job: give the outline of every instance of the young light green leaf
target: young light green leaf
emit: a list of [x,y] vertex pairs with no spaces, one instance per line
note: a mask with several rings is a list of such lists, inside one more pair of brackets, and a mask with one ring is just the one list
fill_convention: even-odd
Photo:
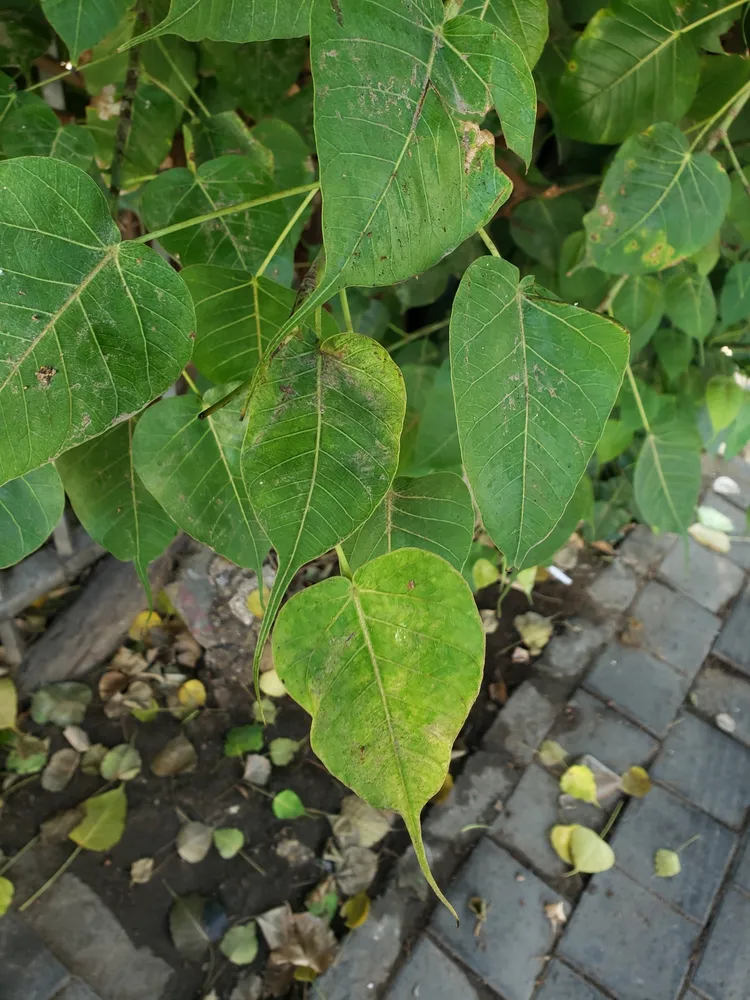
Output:
[[[144,220],[149,228],[154,230],[189,220],[220,208],[272,195],[277,189],[273,175],[269,173],[266,157],[259,153],[252,156],[226,155],[200,165],[195,173],[187,168],[174,168],[162,173],[145,188],[142,203]],[[288,215],[282,199],[273,201],[208,222],[185,228],[162,238],[160,243],[183,265],[208,264],[253,271],[258,269],[287,223]],[[290,255],[293,248],[287,239],[279,253]],[[268,271],[273,277],[273,267]]]
[[281,767],[288,766],[294,758],[300,746],[300,742],[286,738],[280,737],[273,740],[269,743],[269,752],[270,758],[274,766]]
[[127,801],[124,785],[120,785],[116,788],[87,799],[82,804],[84,818],[69,834],[70,839],[84,849],[99,852],[108,851],[119,842],[124,832],[127,809]]
[[665,283],[665,307],[667,316],[675,326],[690,336],[702,342],[714,326],[717,314],[715,297],[710,282],[705,276],[686,270],[681,273],[671,275]]
[[279,571],[263,618],[256,654],[256,670],[282,597],[297,569],[345,539],[371,516],[390,486],[397,467],[399,440],[405,409],[405,393],[402,375],[385,350],[372,340],[355,334],[341,334],[321,342],[305,327],[290,337],[259,373],[259,379],[247,410],[245,443],[242,455],[242,473],[259,522],[279,556]]
[[570,838],[570,848],[571,862],[574,866],[572,874],[593,874],[609,870],[615,864],[615,856],[611,847],[596,833],[590,829],[576,824],[572,830]]
[[699,62],[697,50],[691,38],[683,33],[683,24],[671,0],[612,0],[611,5],[597,11],[576,43],[560,83],[556,104],[562,127],[568,136],[585,142],[614,144],[651,124],[657,114],[662,121],[677,121],[688,109],[696,93],[699,76]]
[[663,269],[702,248],[720,227],[729,204],[730,186],[726,173],[717,160],[705,153],[692,153],[684,135],[673,125],[660,123],[626,140],[617,152],[608,170],[593,209],[584,218],[588,239],[588,252],[592,263],[608,273],[635,275]]
[[4,120],[0,132],[0,145],[8,158],[32,155],[56,157],[85,170],[90,167],[94,156],[94,141],[89,132],[83,127],[75,124],[63,126],[53,110],[45,103],[26,103],[14,109]]
[[596,447],[597,460],[603,464],[611,461],[627,450],[633,439],[633,430],[621,420],[609,419],[605,425],[603,433]]
[[720,296],[720,309],[722,321],[725,327],[746,320],[750,314],[750,261],[738,261],[732,265],[724,281]]
[[540,56],[549,32],[547,4],[542,0],[465,0],[461,11],[465,14],[471,14],[503,29],[519,42],[530,68],[533,68]]
[[691,522],[701,483],[700,438],[691,417],[678,411],[673,407],[667,407],[651,424],[636,463],[634,482],[635,497],[639,510],[652,529],[661,532],[672,531],[685,534]]
[[222,40],[237,43],[270,39],[297,37],[309,34],[309,0],[285,0],[268,4],[268,0],[244,0],[240,5],[233,0],[171,0],[169,12],[166,18],[153,28],[139,37],[139,42],[167,33],[175,33],[191,41],[201,41],[205,39]]
[[546,767],[552,768],[566,763],[568,756],[567,752],[558,742],[551,740],[543,741],[538,750],[539,761]]
[[4,877],[0,877],[0,918],[6,914],[10,908],[13,898],[15,889],[13,883],[8,879]]
[[0,339],[0,404],[6,424],[13,427],[15,446],[0,453],[0,483],[17,477],[59,455],[63,451],[101,433],[141,409],[175,380],[189,357],[194,314],[189,294],[176,272],[152,250],[140,244],[123,243],[98,184],[79,169],[54,158],[24,157],[0,162],[0,188],[5,192],[0,209],[0,291],[5,319]]
[[54,466],[50,464],[30,472],[0,487],[0,569],[15,564],[39,547],[49,536],[62,516],[65,500],[62,484]]
[[573,831],[577,825],[554,825],[550,831],[550,842],[557,855],[566,863],[572,864],[572,859],[570,851],[570,844]]
[[246,753],[251,753],[261,750],[263,746],[263,726],[251,724],[230,729],[225,738],[224,747],[224,754],[228,757],[239,757]]
[[470,494],[463,480],[451,473],[438,473],[417,478],[397,478],[372,517],[342,546],[353,571],[378,556],[397,549],[411,546],[428,550],[440,555],[460,571],[466,561],[473,537],[474,523],[474,512]]
[[542,298],[532,279],[519,280],[518,269],[504,260],[486,257],[473,263],[463,278],[454,303],[450,331],[453,380],[460,442],[465,468],[488,533],[506,557],[509,566],[519,569],[540,563],[536,553],[563,516],[590,459],[618,393],[628,355],[627,332],[612,320],[556,300]]
[[101,776],[107,781],[126,781],[134,779],[140,773],[142,765],[141,755],[135,747],[130,744],[124,743],[116,746],[107,752],[100,765]]
[[706,402],[714,433],[718,433],[732,423],[737,416],[745,400],[746,395],[743,389],[732,376],[715,375],[710,378],[706,387]]
[[136,420],[131,419],[116,426],[105,434],[62,455],[57,462],[57,468],[77,516],[90,535],[120,560],[132,560],[141,579],[147,587],[147,566],[163,552],[177,534],[177,526],[144,485],[134,466],[133,438]]
[[681,873],[681,864],[679,856],[677,852],[667,849],[657,849],[654,855],[654,876],[662,878],[671,878]]
[[474,590],[480,590],[497,582],[500,578],[500,573],[497,565],[488,559],[484,558],[479,558],[473,564],[471,573]]
[[560,787],[562,792],[580,800],[594,805],[598,804],[596,782],[595,777],[590,768],[584,765],[573,765],[567,769],[560,779]]
[[222,953],[235,965],[242,966],[252,964],[258,952],[258,945],[256,925],[253,920],[245,924],[234,926],[225,934],[219,946]]
[[[351,581],[341,577],[326,580],[295,595],[282,609],[273,637],[274,662],[290,694],[312,715],[311,746],[331,772],[377,809],[397,810],[403,817],[425,876],[445,903],[429,869],[418,820],[423,806],[441,789],[447,773],[452,746],[480,686],[484,650],[484,633],[470,590],[458,572],[433,553],[412,549],[402,549],[379,557],[357,570]],[[429,649],[430,671],[424,671]],[[356,698],[357,713],[350,711]]]
[[8,676],[4,676],[0,678],[0,730],[5,729],[14,729],[16,722],[16,718],[18,710],[18,702],[16,688],[12,678]]
[[204,420],[197,419],[201,410],[227,393],[225,387],[215,387],[208,392],[202,401],[193,394],[164,399],[148,409],[139,420],[133,440],[133,457],[136,473],[156,500],[179,527],[238,565],[259,571],[268,549],[268,544],[253,512],[240,472],[240,452],[244,430],[239,416],[245,401],[239,397]]
[[306,810],[299,796],[293,791],[289,789],[285,789],[277,794],[272,801],[272,808],[275,816],[279,819],[292,819],[299,818],[305,814]]
[[220,828],[213,831],[213,839],[214,845],[220,855],[224,860],[228,860],[237,855],[244,845],[245,839],[243,832],[236,828]]
[[612,313],[615,319],[622,323],[630,332],[631,350],[631,358],[646,346],[659,326],[665,309],[665,300],[664,285],[657,277],[649,275],[637,275],[627,279],[614,298],[612,304]]
[[42,0],[42,8],[50,23],[66,44],[72,62],[77,63],[81,53],[95,45],[116,28],[131,4],[131,0],[99,0],[93,5],[85,0]]

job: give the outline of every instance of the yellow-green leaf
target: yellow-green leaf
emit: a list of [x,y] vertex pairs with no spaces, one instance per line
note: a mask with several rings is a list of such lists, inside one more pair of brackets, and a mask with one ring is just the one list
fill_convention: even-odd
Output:
[[563,774],[560,780],[560,787],[563,792],[583,801],[593,804],[598,804],[595,776],[590,768],[584,765],[573,765]]
[[550,832],[550,841],[553,848],[559,857],[568,864],[572,864],[572,859],[570,849],[572,834],[577,825],[555,825]]
[[370,899],[366,892],[360,892],[345,902],[341,907],[339,912],[345,923],[348,929],[355,929],[363,925],[367,920],[370,910]]
[[615,860],[615,856],[611,847],[597,834],[591,829],[578,825],[573,828],[570,839],[570,851],[571,859],[574,869],[573,873],[580,873],[591,874],[606,871],[613,867]]
[[15,725],[17,713],[17,694],[14,682],[9,676],[0,677],[0,729],[12,729]]
[[658,849],[654,855],[654,876],[662,878],[670,878],[678,875],[681,871],[681,864],[679,856],[677,852],[667,849]]
[[9,910],[14,894],[14,886],[11,881],[4,877],[0,877],[0,918]]
[[70,839],[84,849],[98,852],[107,851],[119,842],[124,832],[127,809],[127,801],[124,786],[120,785],[116,788],[85,800],[82,804],[84,818],[69,834]]
[[645,769],[639,766],[631,766],[628,770],[622,777],[621,783],[623,791],[627,794],[634,797],[641,798],[648,794],[652,787],[650,779]]

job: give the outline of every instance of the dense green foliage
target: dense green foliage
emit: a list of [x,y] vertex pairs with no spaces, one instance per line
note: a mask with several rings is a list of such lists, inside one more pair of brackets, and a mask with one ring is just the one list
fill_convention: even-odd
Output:
[[750,74],[743,0],[613,0],[607,8],[582,0],[191,0],[1,0],[0,62],[0,565],[11,565],[42,544],[60,515],[65,493],[88,533],[142,575],[180,528],[242,566],[258,569],[273,548],[279,571],[260,626],[259,658],[293,577],[306,563],[336,548],[342,573],[294,596],[280,612],[272,646],[279,675],[313,718],[312,747],[336,775],[376,805],[401,812],[428,877],[418,815],[444,781],[452,745],[479,687],[484,637],[469,585],[476,559],[496,561],[505,577],[549,562],[577,525],[589,539],[611,541],[633,516],[661,531],[686,532],[695,514],[702,448],[737,455],[750,437],[750,400],[736,377],[750,346],[750,186],[742,168],[750,156]]

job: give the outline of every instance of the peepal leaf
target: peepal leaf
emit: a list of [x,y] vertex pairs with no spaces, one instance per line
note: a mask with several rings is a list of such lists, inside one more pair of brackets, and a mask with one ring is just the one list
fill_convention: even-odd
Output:
[[722,165],[708,154],[692,152],[684,135],[673,125],[660,123],[626,140],[617,152],[601,186],[595,207],[584,217],[590,261],[602,270],[614,274],[641,274],[660,270],[701,249],[720,227],[729,204],[730,182]]
[[38,548],[49,536],[61,518],[64,508],[65,498],[60,478],[53,465],[47,465],[8,482],[0,488],[0,569],[13,565]]
[[292,819],[299,818],[304,815],[306,811],[304,805],[298,795],[293,791],[289,789],[284,789],[273,798],[272,807],[274,815],[279,819]]
[[162,553],[177,534],[177,527],[144,485],[135,468],[133,442],[135,421],[130,419],[97,438],[66,453],[58,459],[57,468],[77,516],[90,535],[122,561],[132,560],[141,579],[147,588],[147,566]]
[[548,35],[548,10],[545,0],[465,0],[461,9],[463,14],[471,14],[501,28],[518,40],[530,68],[533,68],[540,56]]
[[253,512],[240,472],[240,452],[244,428],[239,418],[245,400],[238,398],[204,420],[197,419],[202,408],[225,395],[225,390],[220,387],[211,390],[202,401],[193,394],[164,399],[148,409],[139,420],[133,443],[133,456],[137,474],[153,496],[179,527],[240,566],[259,570],[268,549],[268,544]]
[[658,328],[664,313],[665,303],[664,285],[657,277],[649,275],[643,276],[638,275],[629,278],[615,296],[612,305],[612,315],[627,328],[630,334],[631,358],[645,347]]
[[538,563],[537,552],[563,516],[590,459],[618,393],[628,355],[627,332],[610,319],[561,301],[543,298],[530,277],[520,281],[517,268],[502,259],[486,257],[474,262],[464,275],[454,303],[450,334],[452,371],[459,435],[464,465],[488,533],[511,565],[518,570]]
[[671,878],[681,873],[681,862],[678,853],[669,849],[662,848],[657,850],[654,855],[654,876],[662,878]]
[[63,126],[54,111],[45,103],[28,102],[16,108],[4,119],[0,136],[0,141],[4,154],[9,158],[31,155],[52,156],[86,170],[90,167],[94,156],[94,140],[84,127],[73,124]]
[[734,421],[743,405],[746,395],[744,390],[732,376],[715,375],[710,378],[706,387],[706,404],[713,428],[714,433],[718,433]]
[[594,804],[598,803],[596,782],[595,777],[590,768],[584,765],[573,765],[567,769],[560,779],[560,787],[562,792],[588,803]]
[[370,516],[390,487],[398,462],[399,438],[405,411],[405,393],[402,375],[386,351],[370,338],[344,333],[318,343],[311,330],[303,328],[290,337],[263,369],[248,408],[242,466],[244,482],[260,524],[278,554],[279,570],[261,625],[256,654],[257,665],[283,595],[297,569],[345,539]]
[[0,162],[0,410],[0,422],[14,431],[0,455],[0,483],[19,476],[128,418],[170,386],[189,359],[194,312],[187,289],[169,264],[146,246],[122,241],[98,184],[79,169],[54,158],[24,157]]
[[131,5],[132,0],[96,0],[95,4],[87,0],[42,0],[42,7],[49,22],[66,44],[72,61],[77,64],[81,52],[94,46],[115,29]]
[[585,142],[614,144],[651,124],[657,113],[662,121],[677,121],[688,109],[697,90],[699,74],[698,52],[691,38],[682,34],[683,24],[671,0],[612,0],[611,5],[597,11],[576,43],[560,83],[555,107],[563,129],[571,137]]
[[84,818],[69,834],[70,839],[86,850],[102,852],[108,850],[118,843],[124,833],[127,808],[127,801],[124,786],[120,785],[116,788],[85,800],[82,804]]
[[398,811],[404,819],[425,877],[439,896],[448,905],[430,873],[418,819],[425,804],[439,791],[447,774],[452,745],[479,690],[485,645],[481,622],[468,586],[456,569],[432,553],[414,549],[402,549],[375,559],[356,571],[351,581],[341,577],[328,579],[295,595],[281,611],[273,637],[273,660],[290,694],[312,715],[311,746],[330,771],[374,807]]
[[720,308],[723,325],[728,326],[739,322],[750,316],[750,261],[738,261],[732,265],[725,279],[720,296]]
[[691,418],[669,408],[652,422],[636,462],[634,481],[635,498],[639,509],[646,522],[659,532],[671,531],[685,534],[691,522],[701,483],[700,437]]
[[465,563],[472,542],[474,526],[474,512],[470,494],[463,480],[451,473],[438,473],[416,478],[401,477],[397,479],[369,520],[342,546],[353,571],[378,556],[405,547],[422,548],[440,555],[460,571]]
[[171,0],[170,11],[164,20],[137,39],[139,43],[166,33],[175,33],[191,41],[201,41],[209,39],[236,43],[303,36],[309,33],[309,0],[242,0],[241,4],[233,0]]
[[673,324],[690,336],[702,342],[711,330],[716,320],[716,302],[710,282],[706,276],[687,271],[670,276],[665,285],[665,294],[666,314]]

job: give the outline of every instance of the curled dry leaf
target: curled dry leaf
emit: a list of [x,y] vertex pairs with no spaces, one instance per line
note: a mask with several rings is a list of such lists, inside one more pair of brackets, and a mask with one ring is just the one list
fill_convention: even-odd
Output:
[[568,917],[566,909],[566,904],[561,900],[557,902],[545,904],[544,909],[545,914],[552,927],[553,934],[557,935],[563,926],[567,923]]
[[597,805],[598,803],[596,781],[593,771],[585,765],[573,765],[567,769],[560,779],[560,787],[562,792],[582,801]]
[[346,896],[353,896],[368,889],[377,874],[378,857],[374,852],[367,848],[360,846],[353,846],[345,848],[341,853],[340,862],[336,868],[335,877],[341,893]]
[[213,831],[211,827],[196,821],[189,821],[180,828],[176,840],[176,849],[181,858],[189,864],[197,864],[204,860],[210,849],[213,839]]
[[89,736],[83,729],[78,726],[66,726],[63,731],[63,735],[71,746],[75,750],[79,753],[83,753],[90,748],[91,745]]
[[174,645],[174,651],[176,662],[187,669],[193,669],[195,668],[202,653],[202,648],[189,632],[185,631],[179,634],[176,639]]
[[698,522],[690,525],[688,531],[691,537],[701,545],[713,551],[724,554],[728,553],[731,548],[731,541],[729,537],[725,532],[708,527]]
[[[336,938],[325,920],[310,913],[293,914],[287,907],[281,907],[262,916],[258,921],[265,938],[272,950],[269,962],[279,965],[288,964],[313,970],[318,974],[322,974],[332,963],[337,945]],[[269,942],[269,932],[274,943]]]
[[109,667],[110,671],[116,671],[130,676],[134,676],[143,672],[147,669],[148,664],[146,658],[141,654],[125,646],[121,646],[113,658],[110,662]]
[[356,795],[349,795],[342,800],[339,815],[331,820],[332,831],[340,848],[352,846],[373,847],[383,839],[390,831],[393,818],[393,814],[373,807]]
[[270,779],[272,771],[272,766],[270,761],[267,757],[257,754],[251,754],[246,759],[243,780],[249,783],[262,787],[266,786]]
[[194,770],[198,760],[196,750],[184,734],[180,734],[169,741],[156,755],[151,766],[152,772],[158,777],[169,777],[185,773]]
[[80,758],[78,753],[70,748],[59,750],[51,756],[42,774],[41,783],[43,789],[50,792],[61,792],[68,784],[77,770]]
[[99,696],[102,702],[106,703],[119,694],[122,694],[126,689],[130,681],[129,677],[120,671],[114,670],[108,670],[102,676],[99,681],[98,690]]
[[651,789],[652,785],[649,777],[645,769],[639,766],[632,766],[628,770],[622,777],[621,786],[624,792],[628,795],[638,798],[644,797]]
[[493,607],[489,609],[481,609],[479,613],[482,621],[483,630],[486,635],[495,633],[499,627],[499,621],[497,613]]
[[134,680],[128,687],[124,695],[124,703],[126,707],[132,710],[148,710],[151,706],[153,699],[152,691],[150,686],[146,681],[140,680]]
[[130,869],[130,876],[131,884],[147,884],[150,880],[153,874],[154,868],[154,859],[149,857],[144,857],[133,862]]
[[538,656],[548,643],[553,633],[552,620],[534,612],[528,612],[523,615],[517,615],[514,619],[514,625],[528,649],[531,656]]

